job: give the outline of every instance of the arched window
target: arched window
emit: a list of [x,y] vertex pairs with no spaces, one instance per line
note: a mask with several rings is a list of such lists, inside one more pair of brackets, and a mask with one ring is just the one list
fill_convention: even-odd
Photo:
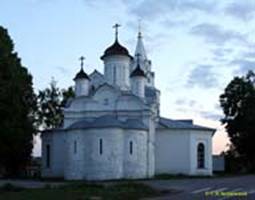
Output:
[[116,70],[116,66],[114,66],[113,69],[113,83],[116,84],[116,74],[117,76]]
[[77,152],[77,141],[75,139],[74,144],[74,154],[78,153]]
[[205,168],[205,147],[203,143],[199,143],[197,147],[197,167],[200,168]]
[[131,156],[133,153],[133,142],[131,140],[129,143],[129,152]]
[[50,147],[50,146],[48,143],[46,146],[46,167],[49,168],[50,168],[50,159],[51,161],[50,154],[50,150],[51,152]]
[[104,100],[104,105],[109,105],[109,100],[110,99],[106,98]]
[[95,90],[95,86],[93,84],[91,87],[91,92],[94,92]]
[[102,155],[103,153],[103,139],[101,137],[99,140],[99,154]]

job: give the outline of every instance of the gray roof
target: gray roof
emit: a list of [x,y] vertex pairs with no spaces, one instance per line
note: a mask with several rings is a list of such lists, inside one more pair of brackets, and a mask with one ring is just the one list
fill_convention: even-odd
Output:
[[162,129],[185,129],[200,130],[215,131],[215,129],[210,128],[202,126],[196,125],[194,125],[192,120],[174,120],[160,117],[159,120],[157,128]]
[[127,119],[125,122],[118,120],[116,116],[110,115],[105,115],[98,118],[92,120],[86,119],[74,123],[66,129],[77,129],[96,128],[110,128],[114,127],[126,129],[148,129],[143,123],[140,119]]
[[145,92],[146,102],[149,104],[155,103],[157,99],[157,92],[158,90],[154,88],[150,87],[146,86],[148,87],[145,87]]
[[156,89],[154,88],[149,87],[145,87],[145,96],[148,97],[156,97]]

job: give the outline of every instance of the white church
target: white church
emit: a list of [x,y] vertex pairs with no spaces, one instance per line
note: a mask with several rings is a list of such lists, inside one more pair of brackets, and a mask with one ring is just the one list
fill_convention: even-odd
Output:
[[59,177],[69,180],[101,180],[150,178],[157,174],[212,175],[212,139],[215,129],[195,125],[192,120],[176,120],[160,117],[160,92],[154,85],[155,74],[152,70],[151,60],[147,57],[142,38],[141,30],[139,31],[134,55],[130,55],[129,51],[118,41],[118,24],[116,24],[115,42],[105,50],[101,58],[104,65],[104,74],[96,70],[88,75],[83,69],[83,58],[81,58],[81,70],[75,75],[75,98],[71,99],[64,109],[64,125],[56,129],[44,131],[41,136],[42,140],[42,177]]

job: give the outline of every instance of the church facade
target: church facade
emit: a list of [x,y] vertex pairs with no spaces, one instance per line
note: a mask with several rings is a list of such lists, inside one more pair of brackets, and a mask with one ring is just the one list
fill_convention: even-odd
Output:
[[106,49],[101,57],[104,64],[104,74],[96,70],[88,75],[83,69],[83,58],[80,70],[75,77],[75,97],[69,101],[64,109],[64,123],[62,127],[44,131],[41,136],[42,140],[42,177],[61,177],[68,180],[106,180],[128,178],[132,179],[149,178],[157,174],[161,174],[212,175],[212,137],[215,130],[193,124],[192,120],[174,120],[160,117],[160,92],[154,85],[155,74],[152,70],[152,64],[146,54],[141,34],[139,30],[134,56],[130,55],[128,50],[118,41],[118,26],[116,26],[115,42]]

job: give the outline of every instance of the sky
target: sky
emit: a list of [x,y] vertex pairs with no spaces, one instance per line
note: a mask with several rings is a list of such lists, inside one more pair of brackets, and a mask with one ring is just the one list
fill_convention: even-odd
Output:
[[[148,57],[152,62],[152,70],[156,73],[155,82],[156,86],[161,92],[161,116],[177,119],[193,119],[194,123],[211,127],[217,130],[213,138],[213,154],[218,154],[227,148],[228,139],[223,127],[219,121],[223,116],[219,103],[219,96],[223,93],[224,89],[234,76],[243,76],[250,70],[255,70],[255,12],[255,0],[156,0],[71,0],[0,0],[0,25],[7,28],[15,44],[15,49],[22,60],[22,64],[27,67],[33,78],[34,87],[36,91],[41,90],[48,86],[53,77],[61,89],[74,84],[72,79],[79,69],[79,57],[82,55],[86,57],[85,64],[86,73],[90,73],[95,69],[103,73],[103,64],[100,58],[106,48],[112,44],[114,39],[114,31],[111,27],[116,23],[122,24],[119,30],[119,39],[121,44],[128,48],[130,53],[134,53],[138,29],[138,21],[141,20],[141,26],[144,42]],[[35,140],[34,155],[40,155],[40,140],[38,136]]]

